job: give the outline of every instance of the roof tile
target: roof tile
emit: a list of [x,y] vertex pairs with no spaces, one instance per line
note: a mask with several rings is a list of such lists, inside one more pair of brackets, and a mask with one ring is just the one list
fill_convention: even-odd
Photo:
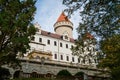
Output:
[[66,15],[65,15],[63,11],[57,20],[57,22],[65,21],[70,22],[70,21]]
[[[49,32],[42,30],[41,31],[41,35],[50,37],[58,39],[63,40],[62,37],[62,35],[60,35]],[[74,43],[76,41],[72,38],[70,38],[70,42]]]

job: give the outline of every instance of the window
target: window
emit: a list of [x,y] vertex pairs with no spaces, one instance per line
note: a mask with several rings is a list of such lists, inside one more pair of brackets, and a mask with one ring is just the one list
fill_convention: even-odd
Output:
[[89,58],[89,63],[92,63],[90,59]]
[[40,59],[40,57],[38,56],[36,56],[35,59]]
[[63,60],[63,55],[61,55],[61,60]]
[[65,39],[68,40],[68,36],[66,35],[65,34]]
[[68,48],[68,44],[66,44],[66,48]]
[[32,37],[31,40],[34,41],[35,39],[35,37]]
[[74,62],[74,57],[72,57],[72,62]]
[[69,61],[69,56],[66,56],[66,60]]
[[57,46],[57,42],[55,40],[54,42],[54,46]]
[[57,54],[54,54],[54,58],[57,59]]
[[42,38],[39,38],[39,42],[42,42]]
[[78,63],[80,63],[80,58],[78,58]]
[[50,40],[48,40],[47,43],[50,44]]
[[62,43],[60,43],[60,47],[62,47]]
[[85,64],[85,60],[84,58],[82,62]]

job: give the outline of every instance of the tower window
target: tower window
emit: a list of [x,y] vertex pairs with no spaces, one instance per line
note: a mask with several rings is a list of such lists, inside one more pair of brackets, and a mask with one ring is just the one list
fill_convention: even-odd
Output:
[[74,57],[72,57],[72,62],[74,62]]
[[61,60],[63,60],[63,55],[61,55]]
[[48,40],[47,43],[50,44],[50,40]]
[[57,42],[55,40],[54,42],[54,46],[57,46]]
[[66,56],[66,60],[69,61],[69,56]]
[[39,42],[42,42],[42,38],[39,38]]
[[57,54],[54,54],[54,58],[57,59]]
[[68,44],[66,44],[66,48],[68,48]]
[[60,47],[62,47],[62,43],[60,43]]

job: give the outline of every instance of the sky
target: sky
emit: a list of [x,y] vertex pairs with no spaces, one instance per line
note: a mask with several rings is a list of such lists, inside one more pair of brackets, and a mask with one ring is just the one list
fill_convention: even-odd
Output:
[[[42,27],[40,28],[46,31],[54,33],[54,27],[53,26],[64,9],[66,9],[66,6],[62,4],[62,0],[37,0],[36,4],[35,5],[37,9],[35,15],[34,19],[34,23],[38,22],[37,23]],[[77,33],[76,29],[78,26],[80,19],[81,19],[78,13],[78,11],[73,14],[72,15],[70,19],[70,20],[73,24],[74,25],[73,28],[74,26],[73,33],[73,38],[77,39],[75,38],[77,38]]]

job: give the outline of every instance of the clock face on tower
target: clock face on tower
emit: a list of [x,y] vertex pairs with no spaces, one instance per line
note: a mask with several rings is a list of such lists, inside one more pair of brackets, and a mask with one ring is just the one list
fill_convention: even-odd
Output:
[[69,41],[70,40],[68,36],[69,36],[68,32],[66,30],[63,34],[63,40],[65,40]]

